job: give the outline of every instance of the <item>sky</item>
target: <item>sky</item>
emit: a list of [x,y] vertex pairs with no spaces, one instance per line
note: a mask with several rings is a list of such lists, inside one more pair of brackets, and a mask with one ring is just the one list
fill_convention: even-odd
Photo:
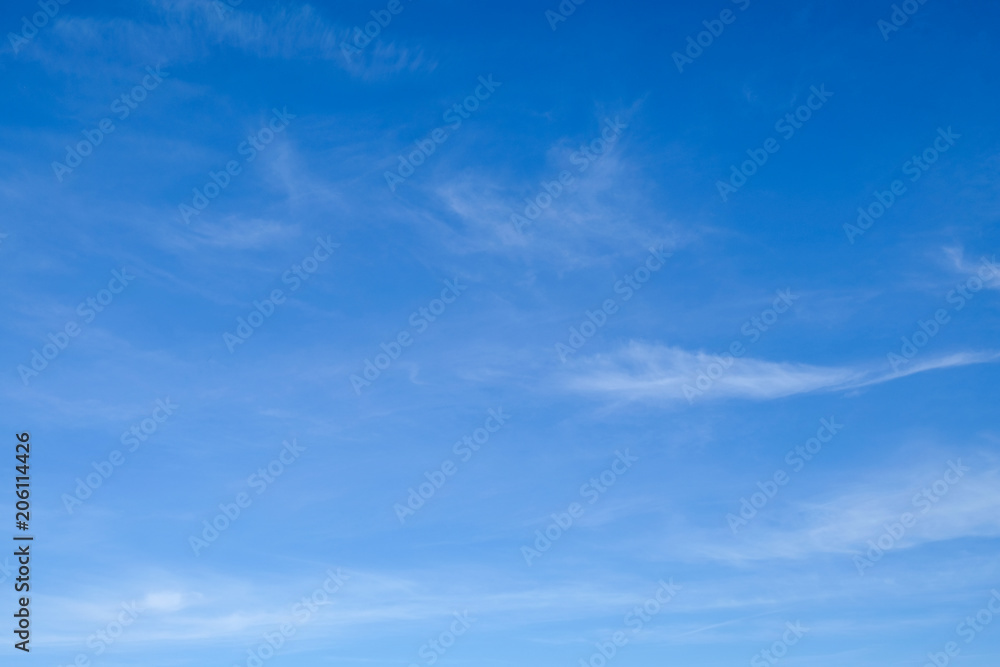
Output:
[[[0,8],[0,205],[0,338],[5,507],[13,537],[15,433],[31,434],[31,653],[6,630],[3,664],[166,667],[481,666],[995,666],[1000,652],[1000,433],[996,421],[1000,312],[996,4],[983,2],[808,2],[782,6],[747,0],[681,3],[352,1],[14,0]],[[0,556],[3,614],[16,612],[14,556]]]

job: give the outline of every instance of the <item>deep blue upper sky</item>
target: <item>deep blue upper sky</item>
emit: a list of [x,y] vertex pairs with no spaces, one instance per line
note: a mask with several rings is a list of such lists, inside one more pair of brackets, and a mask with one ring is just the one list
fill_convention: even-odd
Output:
[[[998,215],[997,5],[927,0],[892,31],[893,3],[584,2],[558,22],[559,3],[257,2],[51,0],[41,29],[25,28],[40,4],[17,0],[1,8],[0,288],[9,313],[0,329],[5,429],[32,432],[33,519],[37,542],[33,664],[172,665],[252,665],[266,634],[294,629],[265,665],[665,665],[792,665],[922,666],[953,642],[954,664],[993,667],[1000,652],[1000,629],[975,617],[1000,585],[996,395],[1000,283]],[[345,49],[373,15],[386,23],[363,49]],[[122,603],[142,609],[111,643]],[[295,607],[327,585],[330,604]]]

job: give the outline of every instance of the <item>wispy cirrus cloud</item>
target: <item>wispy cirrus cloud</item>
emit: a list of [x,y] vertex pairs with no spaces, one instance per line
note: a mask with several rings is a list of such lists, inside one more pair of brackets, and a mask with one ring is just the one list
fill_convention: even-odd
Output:
[[[462,254],[483,252],[558,265],[562,271],[607,265],[615,259],[630,256],[636,249],[665,243],[676,248],[696,241],[704,233],[699,226],[686,224],[663,212],[652,194],[656,185],[642,174],[643,157],[633,155],[632,126],[643,110],[645,97],[619,109],[594,115],[591,128],[556,138],[532,151],[544,155],[543,165],[526,175],[508,167],[456,166],[453,152],[439,158],[436,165],[408,182],[403,193],[418,189],[422,206],[434,209],[434,214],[421,221],[421,228],[432,227],[449,250]],[[610,125],[620,128],[620,137],[596,154],[584,149]],[[470,128],[462,133],[475,147],[498,139]],[[467,163],[474,150],[466,146],[459,159]],[[561,185],[560,175],[567,178]]]
[[[573,365],[564,379],[564,386],[575,391],[600,394],[627,400],[655,400],[678,401],[730,398],[752,400],[766,400],[821,391],[844,391],[881,383],[920,372],[996,361],[1000,354],[992,352],[975,353],[963,352],[926,360],[897,373],[882,363],[850,366],[821,366],[797,362],[780,362],[749,358],[727,359],[700,351],[694,352],[675,347],[633,341],[616,352],[584,358]],[[699,383],[699,377],[709,381]]]
[[968,260],[962,247],[946,247],[943,251],[950,261],[954,270],[959,273],[972,277],[978,277],[982,282],[983,286],[989,289],[1000,289],[1000,268],[997,264],[995,255],[988,257],[984,256],[972,261]]
[[[139,7],[143,15],[110,18],[67,14],[58,16],[49,32],[39,38],[37,43],[16,57],[36,58],[54,67],[71,66],[81,63],[77,57],[66,59],[67,52],[73,56],[97,52],[121,59],[123,63],[184,63],[206,58],[219,49],[234,49],[260,58],[319,60],[334,62],[352,75],[367,79],[377,79],[402,71],[434,70],[437,62],[427,57],[420,46],[402,44],[392,39],[390,33],[378,37],[362,52],[348,55],[342,47],[350,41],[352,28],[350,24],[332,21],[310,4],[276,6],[258,13],[244,6],[233,7],[222,1],[201,0],[155,1]],[[362,13],[357,20],[363,23],[368,16]]]
[[[735,537],[725,527],[726,518],[719,516],[719,531],[692,530],[692,538],[680,548],[688,557],[707,558],[733,563],[777,559],[803,559],[819,554],[857,554],[869,548],[868,540],[875,540],[906,512],[915,518],[912,525],[897,533],[889,550],[906,550],[933,543],[965,538],[994,538],[1000,535],[1000,520],[996,511],[1000,501],[997,483],[1000,473],[993,461],[944,456],[935,468],[925,465],[878,473],[879,481],[868,480],[847,491],[763,508],[761,517]],[[952,466],[962,474],[952,477],[950,486],[942,487],[940,481],[946,471],[951,475]]]

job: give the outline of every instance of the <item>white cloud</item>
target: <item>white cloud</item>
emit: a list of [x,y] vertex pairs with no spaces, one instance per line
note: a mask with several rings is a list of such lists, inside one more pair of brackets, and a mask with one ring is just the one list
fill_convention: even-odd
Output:
[[[331,22],[318,10],[307,4],[289,7],[273,7],[265,13],[253,13],[245,5],[220,11],[226,4],[209,0],[157,0],[150,3],[151,20],[60,15],[49,30],[18,57],[35,57],[56,68],[89,67],[90,60],[80,60],[79,54],[113,54],[127,64],[138,62],[147,64],[189,62],[208,57],[217,48],[232,48],[261,58],[282,59],[314,59],[334,62],[353,75],[370,80],[403,71],[433,70],[437,63],[424,55],[422,48],[398,44],[392,25],[359,55],[347,57],[341,47],[350,35],[352,26]],[[363,22],[368,14],[359,14],[358,20]],[[404,15],[396,18],[397,23],[405,19]]]
[[[734,536],[729,530],[726,518],[719,516],[719,530],[693,538],[684,546],[691,556],[735,563],[754,560],[811,558],[819,554],[842,554],[846,557],[864,554],[869,548],[869,540],[878,540],[889,524],[895,526],[896,536],[888,552],[902,551],[930,543],[972,537],[1000,537],[1000,485],[1000,471],[995,468],[982,469],[970,459],[954,458],[940,461],[939,469],[922,466],[920,470],[882,474],[859,485],[850,491],[819,500],[767,506]],[[952,463],[970,468],[959,477],[949,473],[955,482],[945,487],[939,483]],[[914,525],[900,531],[900,518],[906,512],[914,517]],[[947,488],[943,494],[934,495],[934,482],[939,482],[938,489]],[[737,499],[732,511],[734,517],[740,505]],[[931,495],[917,498],[926,489]]]
[[819,391],[843,391],[880,383],[924,371],[996,361],[997,353],[959,353],[915,363],[903,372],[895,373],[884,364],[848,367],[826,367],[794,362],[778,362],[747,358],[722,357],[701,352],[691,352],[675,347],[634,342],[613,353],[597,355],[574,362],[564,378],[565,387],[575,391],[603,394],[626,400],[657,400],[678,401],[735,398],[754,400],[764,400]]
[[1000,289],[1000,269],[997,265],[995,255],[982,257],[970,262],[965,257],[963,247],[946,247],[943,251],[951,261],[956,271],[970,277],[977,277],[982,281],[984,286],[991,289]]

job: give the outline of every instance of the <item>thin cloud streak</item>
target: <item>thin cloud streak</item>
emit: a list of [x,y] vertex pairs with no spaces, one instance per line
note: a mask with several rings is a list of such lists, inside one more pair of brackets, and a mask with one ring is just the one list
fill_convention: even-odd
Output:
[[[632,342],[617,352],[593,356],[576,362],[564,381],[564,386],[571,391],[610,395],[631,400],[695,401],[732,398],[752,400],[767,400],[821,391],[845,391],[871,386],[926,371],[993,362],[1000,358],[996,352],[957,353],[917,363],[902,372],[894,372],[885,364],[845,367],[826,367],[794,362],[776,362],[751,358],[727,359],[702,352],[689,352],[678,347]],[[699,377],[709,381],[699,383]]]

